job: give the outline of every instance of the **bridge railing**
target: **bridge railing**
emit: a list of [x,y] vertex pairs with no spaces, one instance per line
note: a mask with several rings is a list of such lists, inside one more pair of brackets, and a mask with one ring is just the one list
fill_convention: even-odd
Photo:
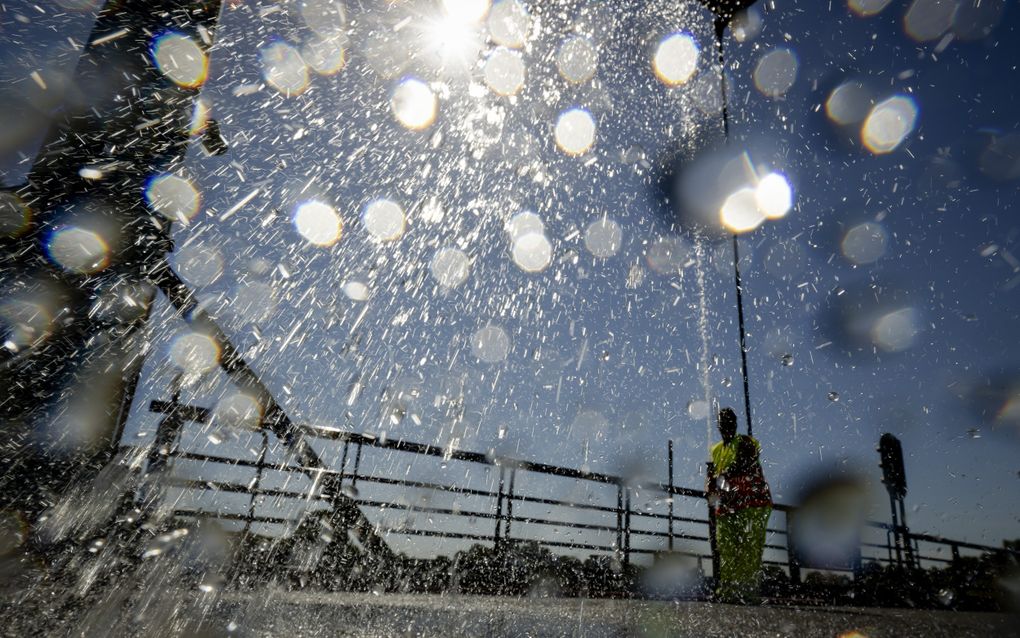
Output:
[[[380,524],[378,531],[386,537],[402,536],[498,545],[526,539],[552,549],[613,555],[626,565],[636,557],[668,552],[687,555],[706,573],[718,573],[712,548],[714,522],[703,490],[675,486],[673,482],[635,481],[622,476],[521,460],[453,448],[371,436],[337,429],[305,427],[304,435],[343,446],[339,469],[303,467],[292,463],[269,462],[264,453],[254,460],[189,451],[178,446],[165,449],[166,460],[192,464],[188,477],[170,471],[163,479],[165,485],[192,493],[235,495],[241,498],[241,507],[177,506],[177,516],[211,518],[232,521],[247,533],[267,525],[293,530],[310,511],[331,509],[338,492],[358,503],[368,517],[370,512],[405,512],[410,519],[398,525]],[[362,470],[363,458],[368,450],[385,450],[466,463],[497,471],[488,488],[381,475]],[[1006,549],[903,531],[911,541],[917,563],[922,566],[945,565],[959,559],[963,553],[1005,552]],[[767,534],[765,563],[785,569],[795,582],[801,579],[801,565],[788,540],[791,506],[777,503]],[[894,552],[892,524],[868,520],[857,561],[845,566],[827,566],[826,571],[853,571],[864,561],[895,563],[903,558]],[[583,500],[540,495],[521,488],[521,478],[529,474],[563,478],[600,489],[604,498]],[[452,495],[475,506],[447,506],[373,494],[365,486]],[[213,466],[225,478],[209,479],[193,476]],[[459,524],[441,526],[435,519],[459,520]],[[427,524],[417,522],[423,516]]]

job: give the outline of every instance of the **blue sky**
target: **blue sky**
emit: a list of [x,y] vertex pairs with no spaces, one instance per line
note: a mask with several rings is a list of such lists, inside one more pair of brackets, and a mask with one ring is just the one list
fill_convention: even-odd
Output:
[[[493,94],[476,63],[495,48],[484,41],[467,63],[438,65],[430,55],[406,58],[406,38],[440,11],[426,3],[399,4],[381,13],[373,3],[347,5],[346,66],[332,76],[312,73],[299,96],[269,87],[261,51],[281,42],[298,48],[321,36],[292,5],[242,3],[224,11],[203,96],[232,147],[225,157],[206,157],[195,145],[181,171],[202,195],[202,208],[187,227],[177,226],[178,264],[228,331],[293,418],[553,463],[664,478],[666,440],[677,441],[677,484],[700,487],[708,435],[703,400],[742,407],[731,247],[724,237],[698,235],[674,194],[666,166],[678,160],[680,175],[698,175],[700,150],[722,142],[719,82],[708,15],[694,4],[642,2],[623,10],[585,2],[532,7],[532,37],[519,54],[527,70],[523,87],[513,99]],[[996,23],[958,8],[956,23],[941,32],[899,0],[864,18],[840,2],[779,1],[755,8],[761,25],[725,42],[732,159],[745,152],[757,169],[785,174],[795,192],[792,212],[741,236],[752,409],[767,474],[780,501],[793,499],[806,474],[842,466],[878,478],[876,440],[886,430],[901,436],[907,455],[910,521],[915,528],[994,544],[1017,535],[1018,419],[1008,391],[981,392],[991,378],[1019,386],[1017,251],[1017,6],[1008,2]],[[876,103],[900,95],[917,107],[916,123],[895,150],[878,155],[861,146],[861,121],[838,128],[825,106],[834,89],[847,82],[862,82]],[[175,370],[169,354],[184,325],[157,313],[150,356],[125,440],[145,442],[156,420],[144,410],[150,398],[163,398]],[[26,44],[17,85],[33,91],[28,73],[53,59],[62,28],[87,33],[87,16],[32,16],[28,24],[15,20],[8,4],[4,32]],[[516,265],[505,225],[522,210],[538,214],[552,250],[551,264],[532,274]],[[392,115],[390,98],[406,77],[420,78],[438,95],[438,116],[424,131],[407,130]],[[657,43],[676,31],[689,35],[700,51],[691,80],[669,88],[650,71]],[[314,200],[333,206],[344,226],[339,242],[323,247],[306,242],[291,220],[300,204]],[[595,77],[573,84],[557,74],[556,52],[569,32],[586,35],[599,51]],[[554,142],[557,116],[572,107],[586,108],[596,125],[594,146],[579,157],[567,156]],[[397,241],[374,240],[361,217],[367,204],[381,197],[397,202],[407,225]],[[458,248],[472,260],[466,281],[450,290],[439,285],[429,266],[443,248]],[[590,224],[609,219],[622,234],[614,254],[600,258],[583,240]],[[206,374],[187,390],[202,405],[214,406],[232,393],[218,374]],[[782,76],[797,61],[792,84],[777,96],[767,67],[754,74],[768,54]],[[506,344],[473,348],[472,336],[487,326],[502,329]],[[409,473],[399,456],[379,459],[381,471]],[[988,36],[970,40],[975,21],[994,27]],[[349,283],[365,284],[370,298],[360,301]],[[441,468],[416,468],[419,477],[443,475]],[[9,154],[4,175],[17,175]]]

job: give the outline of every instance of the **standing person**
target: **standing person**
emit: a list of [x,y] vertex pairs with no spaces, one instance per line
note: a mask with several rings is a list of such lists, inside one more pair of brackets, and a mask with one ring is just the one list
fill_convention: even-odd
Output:
[[724,408],[719,411],[718,427],[722,440],[711,448],[711,462],[708,479],[709,506],[714,508],[716,516],[716,540],[720,569],[716,593],[718,601],[755,604],[760,602],[760,589],[762,557],[766,534],[766,527],[772,508],[772,498],[759,461],[760,443],[749,435],[737,435],[737,416],[731,408]]

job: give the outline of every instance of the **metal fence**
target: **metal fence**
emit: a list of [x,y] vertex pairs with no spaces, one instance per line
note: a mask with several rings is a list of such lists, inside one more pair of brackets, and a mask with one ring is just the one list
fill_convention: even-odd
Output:
[[[338,495],[354,500],[364,512],[401,512],[425,516],[429,524],[380,525],[378,531],[385,536],[424,537],[497,546],[526,539],[557,550],[615,555],[626,565],[637,557],[670,552],[693,557],[705,574],[719,572],[713,549],[714,519],[705,491],[673,485],[673,442],[667,448],[667,482],[629,480],[623,476],[533,462],[454,448],[383,438],[331,428],[301,426],[305,437],[342,446],[339,469],[304,467],[292,461],[271,461],[267,459],[268,438],[256,459],[243,459],[185,450],[175,444],[184,421],[207,422],[209,410],[153,401],[152,410],[175,415],[161,424],[150,457],[149,471],[178,463],[193,464],[186,477],[167,472],[162,484],[192,493],[238,495],[232,512],[221,506],[175,507],[177,516],[215,518],[232,522],[246,533],[271,524],[292,531],[310,511],[332,509]],[[825,566],[826,571],[854,571],[866,561],[903,564],[906,555],[912,565],[926,566],[947,565],[966,553],[1002,552],[1006,549],[921,534],[880,521],[867,521],[856,560],[845,566]],[[367,453],[382,450],[478,466],[494,473],[490,489],[382,475],[362,470]],[[783,568],[794,582],[800,582],[802,567],[789,539],[792,507],[776,502],[767,535],[765,563]],[[544,496],[520,489],[522,477],[537,475],[544,481],[563,479],[602,490],[602,503]],[[367,494],[366,486],[388,487],[405,493],[416,490],[453,495],[476,504],[471,508],[411,502],[406,499]],[[239,475],[233,478],[207,479],[196,477],[211,468]],[[462,523],[444,527],[434,520],[445,517]],[[897,532],[911,544],[898,548],[895,538]],[[571,540],[557,540],[566,530],[577,536]],[[638,495],[653,504],[638,507]],[[281,514],[266,513],[275,506]]]

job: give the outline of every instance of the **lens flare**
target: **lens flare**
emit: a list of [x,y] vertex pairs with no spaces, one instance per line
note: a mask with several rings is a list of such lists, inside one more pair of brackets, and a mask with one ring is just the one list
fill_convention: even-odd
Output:
[[762,94],[775,99],[785,94],[795,82],[799,65],[793,52],[785,48],[778,48],[761,57],[753,73],[753,79],[756,87]]
[[862,265],[875,262],[885,254],[888,240],[887,234],[882,225],[874,222],[866,222],[855,226],[848,230],[841,242],[841,250],[844,257],[854,264]]
[[874,154],[885,154],[894,151],[914,129],[918,113],[917,107],[911,98],[904,96],[894,96],[876,105],[871,111],[864,122],[861,135],[864,146]]
[[333,75],[343,69],[346,64],[346,53],[345,48],[346,38],[335,37],[331,38],[315,39],[307,41],[302,47],[300,55],[303,60],[312,70],[321,75]]
[[491,325],[482,328],[475,332],[471,339],[471,346],[472,354],[481,361],[488,363],[497,363],[506,359],[510,348],[510,340],[505,330],[498,326]]
[[239,392],[234,392],[223,397],[219,400],[213,410],[213,422],[237,429],[252,430],[257,429],[261,424],[263,413],[263,409],[259,402],[250,395]]
[[53,232],[48,239],[47,246],[47,253],[51,261],[68,271],[76,272],[82,274],[93,274],[106,268],[110,262],[110,248],[106,240],[98,232],[80,226],[69,225],[60,228]]
[[758,208],[767,219],[775,220],[785,217],[792,208],[793,193],[788,181],[782,174],[773,172],[760,179],[755,189],[755,196]]
[[455,288],[461,285],[467,278],[470,272],[470,260],[464,252],[456,248],[443,248],[436,252],[430,263],[430,272],[439,285],[446,288]]
[[691,79],[697,69],[699,49],[692,36],[686,33],[680,32],[668,36],[659,43],[652,60],[652,66],[655,74],[661,82],[672,87],[683,85]]
[[208,70],[208,58],[200,46],[191,38],[181,33],[169,32],[159,36],[153,41],[151,56],[155,65],[160,72],[174,83],[185,88],[196,88],[202,85],[207,78]]
[[20,197],[13,193],[5,191],[0,191],[0,236],[16,237],[22,234],[28,227],[31,220],[31,209],[24,203]]
[[483,75],[486,85],[494,92],[500,95],[507,96],[514,95],[523,87],[525,80],[525,66],[523,60],[519,54],[504,47],[499,47],[494,50],[486,60],[483,69]]
[[442,0],[442,5],[446,15],[459,20],[470,23],[479,23],[485,18],[490,9],[490,4],[489,0]]
[[592,117],[586,110],[579,108],[572,108],[560,114],[555,127],[554,134],[557,146],[568,155],[575,156],[581,155],[588,151],[594,143],[596,126]]
[[562,77],[572,83],[582,83],[588,81],[594,76],[597,65],[597,52],[593,44],[586,36],[573,36],[563,41],[558,50],[556,58],[557,67]]
[[588,226],[584,234],[584,243],[586,247],[595,257],[602,258],[611,257],[617,253],[621,247],[623,234],[620,225],[612,219],[605,218],[593,222]]
[[531,18],[525,6],[517,0],[499,0],[492,5],[487,22],[490,35],[494,42],[505,47],[518,48],[524,46],[531,28]]
[[913,39],[923,42],[937,39],[952,26],[953,18],[959,3],[954,0],[914,0],[904,16],[903,20],[905,32]]
[[529,233],[521,236],[515,240],[512,246],[512,257],[517,266],[526,272],[534,273],[542,271],[552,262],[552,247],[545,235],[537,233]]
[[416,78],[407,78],[399,83],[394,91],[390,104],[395,117],[405,127],[412,130],[421,130],[430,126],[435,120],[438,109],[438,102],[435,95],[426,83]]
[[382,242],[387,242],[397,240],[403,235],[405,228],[405,215],[399,204],[387,199],[378,199],[368,204],[365,208],[362,215],[362,222],[367,231],[376,239]]
[[876,15],[882,11],[890,4],[891,0],[848,0],[848,8],[859,16],[866,17]]
[[299,204],[293,216],[293,222],[298,232],[305,240],[314,245],[325,247],[330,246],[340,239],[342,231],[342,223],[335,209],[331,206],[315,200]]
[[201,198],[199,192],[189,179],[180,176],[171,174],[163,174],[150,179],[146,186],[144,196],[150,208],[171,220],[178,221],[186,226],[199,210]]
[[526,234],[533,233],[544,234],[545,228],[542,219],[535,213],[528,211],[523,211],[513,216],[505,225],[505,229],[509,236],[511,241],[514,241]]
[[757,228],[765,221],[765,216],[758,206],[757,193],[756,188],[744,187],[729,195],[724,202],[720,210],[720,219],[723,225],[732,232],[737,233],[748,232]]
[[205,373],[212,369],[218,364],[220,356],[220,349],[217,343],[207,335],[195,332],[188,332],[177,336],[171,345],[169,355],[171,362],[187,374],[195,375]]
[[863,83],[856,81],[847,81],[835,88],[830,94],[826,101],[826,113],[830,120],[839,125],[845,125],[858,124],[864,120],[873,105],[873,100],[871,92]]
[[288,97],[302,94],[309,87],[309,78],[308,67],[301,55],[296,48],[286,42],[277,41],[261,49],[260,54],[263,75],[267,84],[278,92]]

